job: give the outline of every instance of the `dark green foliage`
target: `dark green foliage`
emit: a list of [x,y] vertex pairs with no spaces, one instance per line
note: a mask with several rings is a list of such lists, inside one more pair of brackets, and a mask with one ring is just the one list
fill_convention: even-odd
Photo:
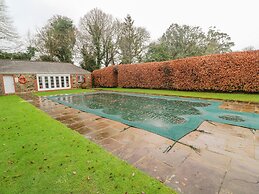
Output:
[[146,43],[149,39],[149,33],[145,28],[139,27],[135,27],[134,24],[134,19],[133,21],[131,17],[132,16],[128,15],[127,16],[122,24],[121,31],[121,35],[119,43],[120,57],[121,64],[129,64],[133,63],[142,62],[143,60],[144,53],[146,48]]
[[121,63],[124,64],[129,64],[133,62],[133,49],[134,33],[134,25],[133,27],[134,22],[131,17],[130,15],[127,15],[123,24],[122,25],[122,36],[119,43],[121,51]]
[[164,44],[156,43],[151,43],[149,46],[147,56],[146,54],[146,59],[144,59],[148,62],[156,62],[170,60],[171,58],[171,57],[168,51],[167,50],[166,46]]
[[55,62],[54,58],[49,55],[41,55],[40,57],[40,61],[53,62]]
[[36,49],[33,47],[28,47],[26,52],[18,52],[14,53],[2,52],[0,50],[0,59],[4,59],[17,60],[31,60],[32,57],[34,57]]
[[194,27],[186,25],[181,26],[177,24],[172,24],[163,35],[160,40],[160,41],[170,56],[171,59],[183,58],[191,56],[195,56],[202,55],[204,51],[205,47],[205,43],[204,41],[206,36],[205,35],[200,27]]
[[194,56],[199,56],[209,54],[221,53],[230,52],[231,48],[234,44],[231,40],[230,36],[228,34],[218,31],[215,27],[211,27],[207,33],[203,32],[201,28],[197,26],[180,25],[176,24],[172,24],[166,31],[160,39],[155,43],[150,43],[146,57],[146,61],[163,61]]
[[64,16],[59,16],[59,15],[51,18],[46,26],[42,28],[42,29],[38,35],[39,39],[39,51],[45,55],[47,56],[41,57],[42,60],[53,61],[57,60],[61,62],[72,62],[72,54],[76,39],[75,31],[76,29],[74,25],[72,20]]
[[94,55],[88,52],[86,48],[83,47],[81,50],[81,53],[83,58],[83,62],[81,62],[80,66],[84,69],[90,72],[92,72],[97,69],[100,69],[100,64],[97,64],[95,59]]
[[37,50],[36,48],[32,46],[28,46],[27,49],[27,53],[26,51],[27,55],[31,58],[30,59],[35,56],[35,54]]
[[235,46],[234,45],[234,42],[231,42],[231,39],[229,35],[225,33],[223,33],[216,29],[216,27],[210,27],[210,28],[207,34],[206,39],[206,49],[205,54],[211,54],[220,53],[231,52],[231,47]]

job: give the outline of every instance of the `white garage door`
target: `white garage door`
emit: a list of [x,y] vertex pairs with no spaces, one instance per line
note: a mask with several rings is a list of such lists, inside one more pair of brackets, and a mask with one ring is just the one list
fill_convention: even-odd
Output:
[[15,93],[14,81],[13,76],[3,76],[4,86],[5,94]]

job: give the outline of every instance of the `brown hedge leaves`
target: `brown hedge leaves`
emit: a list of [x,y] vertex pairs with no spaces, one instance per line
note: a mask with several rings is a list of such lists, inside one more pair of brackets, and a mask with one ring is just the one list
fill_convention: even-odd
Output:
[[230,92],[234,91],[247,92],[259,92],[259,50],[255,51],[237,52],[204,56],[181,59],[163,62],[157,62],[137,64],[129,64],[116,66],[112,66],[99,70],[93,72],[95,87],[110,87],[139,88],[170,89],[179,90],[206,91],[215,91]]
[[93,71],[92,76],[92,80],[94,87],[117,87],[118,85],[118,66],[114,65],[102,69]]

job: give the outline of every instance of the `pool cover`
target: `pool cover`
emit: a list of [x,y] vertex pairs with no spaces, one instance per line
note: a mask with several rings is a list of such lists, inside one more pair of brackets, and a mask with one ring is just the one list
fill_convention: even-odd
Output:
[[79,110],[95,114],[107,118],[121,122],[133,127],[141,128],[176,141],[192,131],[198,128],[201,123],[205,120],[234,125],[259,130],[259,114],[251,113],[237,112],[228,110],[220,109],[221,102],[209,100],[203,100],[188,98],[172,97],[122,93],[108,92],[95,92],[93,93],[88,93],[72,95],[52,96],[48,98],[54,101]]

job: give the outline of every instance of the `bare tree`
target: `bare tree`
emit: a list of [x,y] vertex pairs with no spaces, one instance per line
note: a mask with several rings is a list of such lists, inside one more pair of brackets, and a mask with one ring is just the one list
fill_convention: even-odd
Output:
[[119,46],[119,42],[121,30],[120,27],[120,22],[116,19],[115,21],[114,19],[110,27],[106,31],[103,39],[104,43],[104,64],[106,67],[110,64],[116,64],[118,61],[118,57],[119,51],[118,53]]
[[16,46],[18,38],[18,36],[14,27],[13,27],[11,18],[8,16],[7,11],[7,7],[4,0],[0,0],[0,41],[1,39],[0,47],[0,51],[3,50],[7,50],[12,49]]
[[244,51],[251,51],[256,50],[254,46],[248,46],[242,49]]
[[[117,21],[110,15],[105,13],[99,9],[95,8],[89,12],[82,18],[80,19],[79,26],[79,35],[78,37],[80,41],[81,47],[81,51],[83,55],[87,56],[87,60],[89,58],[94,59],[95,63],[95,68],[100,68],[102,65],[107,66],[114,63],[114,61],[117,49],[116,50],[118,40],[117,33]],[[83,61],[86,62],[88,61]]]

